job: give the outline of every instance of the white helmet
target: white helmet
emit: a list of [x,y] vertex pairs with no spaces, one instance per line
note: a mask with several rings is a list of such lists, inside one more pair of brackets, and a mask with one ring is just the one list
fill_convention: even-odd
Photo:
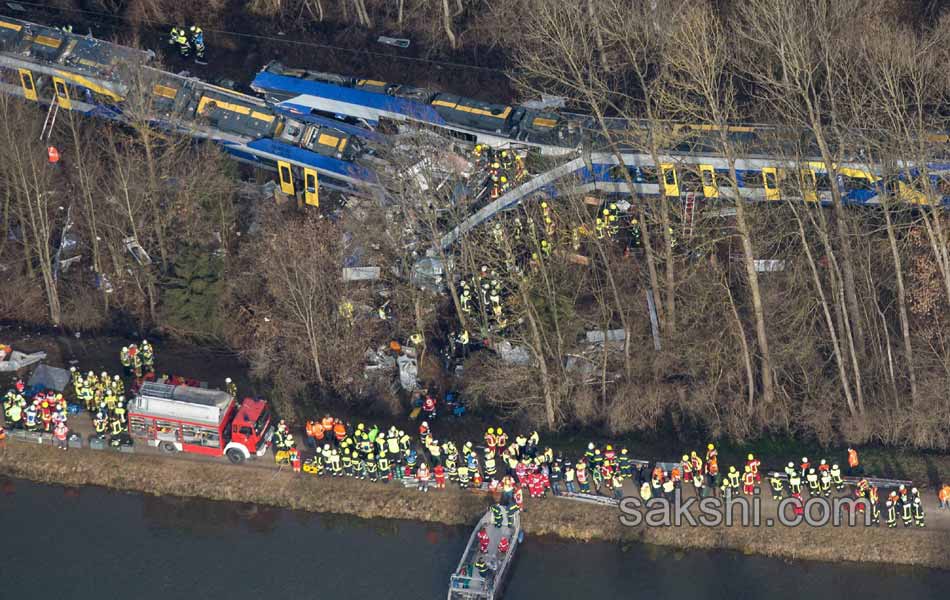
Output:
[[423,421],[421,425],[424,427],[428,427],[428,425],[427,421]]
[[120,376],[118,375],[114,375],[113,379],[116,381],[118,381],[120,380]]
[[71,366],[70,368],[70,372],[76,372],[76,368],[75,366]]
[[913,494],[917,494],[918,493],[918,489],[915,487],[911,489],[911,493]]
[[809,463],[809,459],[807,457],[803,457],[802,460],[803,463]]
[[128,347],[127,346],[123,346],[122,349],[122,351],[128,351]]
[[833,470],[838,470],[839,468],[838,464],[833,464],[832,467]]
[[826,464],[826,460],[825,459],[821,459],[820,463],[821,465],[825,465]]
[[793,462],[789,462],[787,467],[794,468],[794,464]]
[[232,381],[230,377],[228,377],[225,379],[225,383],[231,383]]

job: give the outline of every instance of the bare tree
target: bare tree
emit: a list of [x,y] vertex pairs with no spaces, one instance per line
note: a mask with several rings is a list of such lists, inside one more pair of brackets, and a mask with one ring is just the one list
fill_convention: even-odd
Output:
[[729,127],[740,118],[731,68],[733,58],[727,40],[727,34],[718,16],[706,4],[697,4],[683,10],[675,19],[677,25],[672,35],[682,42],[671,49],[667,56],[670,64],[670,81],[665,104],[675,108],[677,116],[688,122],[712,125],[715,132],[718,150],[727,161],[729,182],[735,196],[737,234],[742,248],[742,259],[752,304],[759,353],[762,396],[765,406],[771,406],[774,398],[772,361],[761,289],[755,263],[755,252],[745,202],[741,195],[736,167],[739,149],[730,136]]

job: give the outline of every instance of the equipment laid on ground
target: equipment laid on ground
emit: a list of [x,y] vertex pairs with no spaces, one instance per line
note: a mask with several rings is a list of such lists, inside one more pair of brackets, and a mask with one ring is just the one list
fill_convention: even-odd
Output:
[[0,345],[0,372],[10,372],[15,371],[45,359],[47,354],[41,351],[29,354],[14,350],[9,346]]
[[273,418],[266,401],[246,398],[239,403],[225,391],[148,382],[143,384],[129,406],[129,431],[133,438],[146,440],[148,444],[168,452],[183,451],[217,456],[224,455],[233,463],[238,464],[251,457],[264,455],[273,435]]

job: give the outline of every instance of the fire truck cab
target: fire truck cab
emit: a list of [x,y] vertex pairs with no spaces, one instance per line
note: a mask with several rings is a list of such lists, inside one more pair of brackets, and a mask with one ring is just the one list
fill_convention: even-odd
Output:
[[129,431],[132,437],[146,441],[149,445],[167,452],[183,451],[217,456],[224,455],[233,463],[238,464],[254,456],[264,456],[273,434],[273,418],[266,401],[246,398],[240,403],[226,392],[221,390],[149,382],[142,385],[134,399],[129,403]]

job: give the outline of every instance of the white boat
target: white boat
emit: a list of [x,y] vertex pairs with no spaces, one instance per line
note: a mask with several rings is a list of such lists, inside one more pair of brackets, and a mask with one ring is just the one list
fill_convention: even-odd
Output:
[[[492,512],[488,509],[475,526],[455,573],[450,578],[447,600],[495,600],[500,598],[506,577],[510,571],[516,551],[521,539],[520,512],[510,517],[506,516],[502,527],[494,527]],[[478,532],[483,526],[489,535],[488,551],[483,554],[479,551]],[[481,575],[475,564],[481,556],[490,569],[485,576]],[[508,537],[510,544],[508,551],[502,555],[498,550],[498,545],[502,537]]]

